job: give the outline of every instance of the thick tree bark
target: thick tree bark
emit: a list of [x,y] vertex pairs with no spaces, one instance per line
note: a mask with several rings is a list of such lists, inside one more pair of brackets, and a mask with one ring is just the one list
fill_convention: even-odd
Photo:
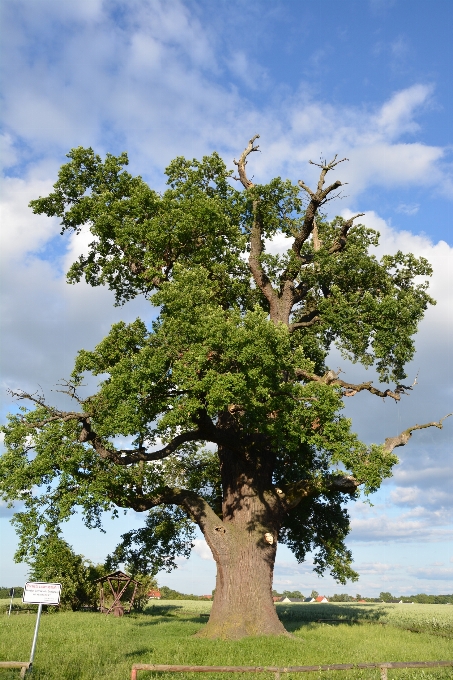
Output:
[[237,639],[247,636],[272,635],[285,635],[287,632],[278,618],[272,596],[273,573],[276,549],[276,541],[271,546],[266,540],[262,525],[251,522],[245,524],[229,522],[227,527],[222,527],[224,532],[221,538],[224,545],[213,551],[217,566],[216,589],[209,622],[198,635],[202,637]]
[[[252,635],[280,635],[287,634],[277,615],[272,595],[273,574],[279,529],[284,509],[278,494],[272,490],[272,472],[274,457],[271,451],[265,449],[239,452],[220,446],[219,451],[223,492],[222,514],[223,518],[212,531],[203,532],[217,565],[216,590],[209,622],[199,635],[205,637],[235,639]],[[225,421],[232,419],[228,414]]]

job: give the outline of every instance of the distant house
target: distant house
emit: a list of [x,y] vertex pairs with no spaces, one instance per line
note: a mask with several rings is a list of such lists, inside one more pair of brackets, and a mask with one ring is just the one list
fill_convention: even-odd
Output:
[[366,603],[366,600],[362,599],[358,600],[358,603]]
[[[281,599],[279,599],[280,602],[285,603],[301,603],[305,601],[304,599],[296,598],[291,598],[285,597]],[[274,601],[276,601],[275,599],[274,597]]]
[[304,602],[309,603],[315,602],[316,601],[315,598],[308,597],[304,599]]
[[319,596],[314,600],[318,603],[327,603],[330,601],[324,596]]
[[200,596],[200,600],[201,599],[211,600],[212,598],[212,594],[208,595],[204,595]]
[[150,590],[148,593],[148,598],[151,599],[161,599],[161,595],[160,591],[156,590]]
[[283,598],[280,596],[273,596],[273,600],[275,604],[275,602],[279,602],[283,601]]

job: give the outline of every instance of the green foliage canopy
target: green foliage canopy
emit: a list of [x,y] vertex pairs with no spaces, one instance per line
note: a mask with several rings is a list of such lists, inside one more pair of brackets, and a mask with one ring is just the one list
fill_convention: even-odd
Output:
[[[340,182],[314,192],[278,178],[264,185],[254,185],[245,178],[245,157],[237,163],[244,190],[239,189],[218,153],[193,162],[179,157],[167,167],[168,189],[160,194],[126,171],[127,154],[102,159],[91,149],[72,149],[50,196],[31,201],[34,213],[60,217],[63,232],[89,229],[93,238],[87,251],[69,268],[68,281],[73,284],[84,278],[91,286],[106,285],[115,293],[117,305],[144,293],[159,313],[151,325],[139,319],[130,324],[117,323],[93,351],[80,350],[65,391],[78,403],[76,411],[63,411],[32,395],[17,395],[35,401],[32,408],[21,407],[4,428],[6,451],[0,462],[0,490],[7,502],[23,501],[25,508],[14,516],[20,539],[18,560],[30,554],[42,534],[80,511],[89,527],[100,526],[102,511],[118,512],[118,506],[148,512],[144,528],[126,533],[111,559],[131,563],[137,571],[150,572],[173,567],[177,555],[190,553],[197,503],[205,503],[221,518],[224,493],[221,464],[213,445],[243,455],[245,469],[269,469],[268,492],[285,503],[278,540],[287,543],[301,562],[309,550],[315,550],[315,568],[320,574],[328,568],[338,581],[356,577],[344,540],[349,530],[349,516],[342,505],[362,487],[366,495],[375,491],[397,462],[392,446],[364,445],[351,430],[351,422],[342,415],[343,398],[364,390],[398,400],[405,386],[382,392],[368,383],[350,386],[326,366],[326,358],[333,343],[349,360],[376,367],[382,381],[404,379],[404,365],[415,353],[412,338],[428,304],[433,303],[426,290],[431,269],[426,259],[400,253],[378,259],[369,250],[378,244],[379,233],[338,216],[331,222],[319,211]],[[99,391],[83,399],[78,395],[86,372],[99,376]],[[288,250],[280,256],[266,251],[270,239],[287,237]],[[323,166],[321,178],[336,166],[334,162]]]

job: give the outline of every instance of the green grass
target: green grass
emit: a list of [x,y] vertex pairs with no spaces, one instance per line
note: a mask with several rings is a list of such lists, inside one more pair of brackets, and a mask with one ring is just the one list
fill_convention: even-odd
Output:
[[[199,601],[161,601],[140,614],[117,618],[96,613],[81,613],[64,612],[43,615],[35,660],[33,680],[128,680],[133,663],[195,664],[206,665],[298,665],[384,661],[445,660],[453,658],[453,607],[440,605],[372,605],[278,605],[278,611],[287,628],[294,634],[294,638],[254,638],[235,642],[211,641],[192,637],[207,619],[201,615],[208,613],[212,603]],[[21,614],[8,617],[3,614],[0,619],[0,660],[28,660],[36,616]],[[308,680],[379,679],[379,670],[369,670],[292,675],[288,680]],[[405,680],[453,679],[453,668],[389,671],[389,678]],[[164,680],[198,680],[196,675],[153,675]],[[18,679],[19,671],[0,671],[0,680]],[[202,680],[230,680],[231,676],[203,674]],[[431,624],[432,620],[443,622],[441,631]],[[140,673],[139,678],[150,680],[152,674]],[[247,676],[233,676],[237,680],[247,680]],[[318,623],[316,619],[336,619]],[[269,675],[263,675],[263,680],[274,679]]]

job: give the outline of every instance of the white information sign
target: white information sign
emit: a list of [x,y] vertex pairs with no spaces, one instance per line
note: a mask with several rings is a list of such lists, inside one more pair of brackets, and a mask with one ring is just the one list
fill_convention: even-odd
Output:
[[23,599],[23,603],[34,604],[58,605],[60,601],[61,587],[63,586],[59,583],[33,582],[27,582],[24,588]]

